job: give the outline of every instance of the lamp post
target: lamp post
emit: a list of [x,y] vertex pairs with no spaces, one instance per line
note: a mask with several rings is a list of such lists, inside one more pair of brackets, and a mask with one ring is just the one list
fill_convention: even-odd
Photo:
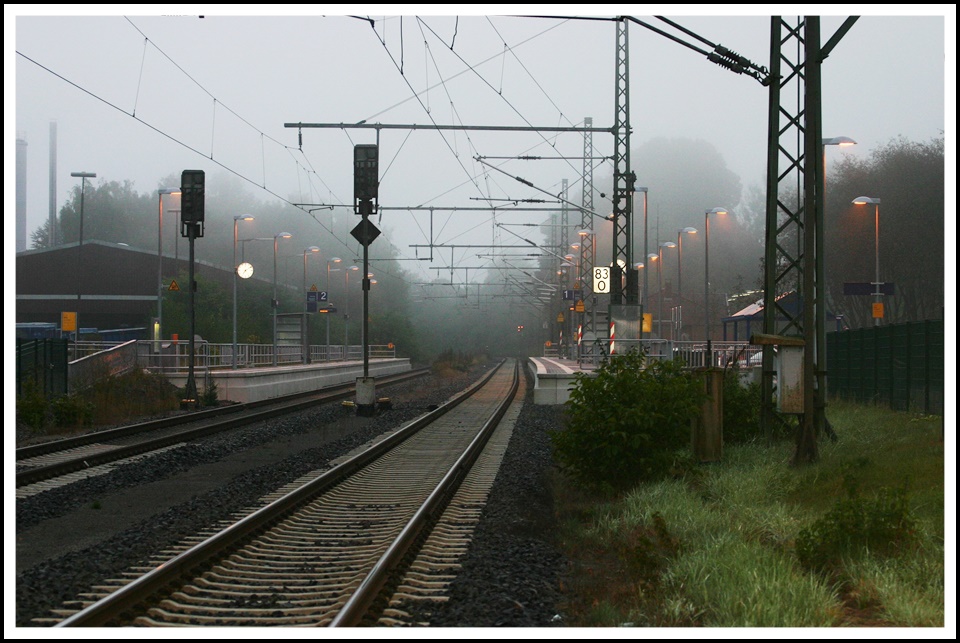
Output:
[[158,262],[157,287],[157,322],[154,335],[155,335],[156,347],[155,352],[159,352],[159,344],[162,339],[162,307],[163,293],[162,270],[162,263],[163,195],[181,194],[180,188],[159,188],[158,193]]
[[[320,253],[320,248],[316,246],[310,246],[304,250],[303,255],[303,285],[304,297],[306,296],[307,286],[307,256],[312,253]],[[306,298],[304,301],[305,310],[306,308]]]
[[[588,273],[593,267],[587,265],[587,254],[589,251],[589,257],[591,261],[595,261],[596,253],[596,236],[592,229],[583,229],[578,231],[578,236],[581,238],[580,271],[577,278],[581,280],[581,299],[584,305],[584,313],[581,314],[581,325],[586,314],[587,301],[585,296],[586,286],[590,281]],[[595,334],[596,330],[595,325],[595,315],[593,311],[593,303],[591,302],[590,308],[591,312],[590,317],[592,324],[591,332]],[[588,252],[587,238],[591,239]]]
[[827,383],[826,352],[826,315],[824,242],[825,216],[825,192],[827,180],[826,147],[830,145],[845,147],[855,145],[857,141],[845,136],[821,139],[821,159],[822,165],[820,189],[816,193],[816,211],[819,216],[816,226],[816,257],[815,288],[816,334],[814,359],[818,394],[816,404],[817,409],[815,423],[816,427],[825,427],[831,437],[835,437],[825,415]]
[[[642,284],[639,280],[639,274],[638,277],[638,301],[642,307],[643,298],[644,294],[642,290]],[[638,271],[645,269],[645,262],[636,262],[632,267]],[[643,328],[643,317],[641,312],[640,318],[640,322],[641,326],[640,331],[641,340],[642,340]]]
[[663,248],[676,248],[676,244],[671,241],[666,242],[660,242],[658,250],[658,327],[657,331],[660,339],[663,339],[662,330],[662,311],[663,305],[662,282],[662,278]]
[[[331,264],[340,263],[342,259],[338,257],[333,257],[327,261],[327,272],[326,289],[329,305],[330,285],[330,280]],[[330,324],[329,313],[327,313],[326,318],[326,360],[330,360]]]
[[679,309],[676,326],[676,339],[680,340],[682,338],[681,334],[682,322],[682,239],[684,234],[697,234],[697,229],[690,227],[686,227],[678,231],[678,239],[677,243],[678,251],[678,272],[677,295],[677,299],[679,303]]
[[710,316],[709,293],[709,214],[727,214],[726,208],[716,207],[705,212],[705,300],[704,304],[705,316],[705,335],[707,347],[707,353],[708,361],[706,365],[712,366],[712,358],[711,354],[712,350],[710,332]]
[[[81,279],[82,257],[83,229],[84,196],[85,188],[85,180],[88,178],[95,178],[97,173],[85,172],[72,172],[71,177],[81,178],[81,195],[79,229],[79,239],[77,257],[77,309],[75,319],[75,342],[79,341],[80,329],[79,317],[81,301]],[[75,359],[80,356],[75,354]]]
[[[643,264],[638,264],[640,268],[651,267],[656,264],[659,272],[659,263],[657,263],[660,258],[658,253],[647,253],[645,265]],[[644,270],[644,285],[642,294],[643,300],[649,300],[649,295],[647,290],[648,278],[648,271]],[[643,307],[641,307],[641,331],[640,335],[642,341],[643,335],[643,315],[646,314]],[[652,332],[652,321],[651,322],[651,327],[650,332]],[[651,315],[651,321],[652,319],[652,312]]]
[[[303,278],[302,295],[304,299],[303,303],[305,312],[308,312],[307,291],[307,255],[321,252],[318,246],[310,246],[303,251]],[[308,345],[304,345],[302,359],[304,364],[310,363],[310,350]]]
[[[649,256],[648,239],[648,188],[641,188],[643,199],[644,242],[644,255]],[[644,297],[648,297],[649,288],[648,279],[648,274],[645,270],[644,275],[644,280],[643,293]],[[644,306],[644,302],[640,302],[641,321],[642,315],[645,311]],[[642,321],[640,337],[643,338],[642,327]]]
[[[882,299],[879,264],[879,205],[881,201],[879,197],[871,197],[861,196],[852,201],[853,205],[860,205],[873,204],[875,207],[875,272],[874,293],[875,305],[881,304]],[[876,312],[873,314],[874,320],[874,326],[879,326],[882,310],[879,317]]]
[[238,241],[238,222],[242,220],[245,221],[254,221],[254,216],[247,214],[233,216],[233,237],[233,317],[232,340],[232,368],[237,369],[237,290],[238,268],[236,253]]
[[345,274],[344,297],[344,359],[348,359],[349,347],[348,334],[349,312],[349,276],[351,272],[360,271],[359,267],[355,265],[352,265],[344,269]]
[[277,297],[277,261],[278,239],[283,238],[288,239],[292,237],[292,233],[282,232],[274,235],[274,243],[273,262],[274,266],[273,293],[272,308],[273,306],[273,358],[272,360],[273,366],[277,366],[278,362],[277,349],[277,315],[279,303]]

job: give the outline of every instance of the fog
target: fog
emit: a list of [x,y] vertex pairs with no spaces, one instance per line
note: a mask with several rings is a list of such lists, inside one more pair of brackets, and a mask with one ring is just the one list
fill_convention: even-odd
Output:
[[[221,174],[239,176],[259,199],[346,206],[352,201],[352,146],[379,141],[383,236],[409,260],[419,256],[413,245],[430,243],[430,214],[402,208],[433,206],[433,243],[454,244],[516,240],[493,227],[491,213],[476,211],[444,212],[444,208],[508,207],[511,200],[550,199],[568,179],[571,199],[578,203],[584,139],[580,133],[556,133],[391,129],[294,129],[284,123],[370,123],[413,125],[580,126],[587,116],[600,128],[613,125],[615,28],[611,21],[507,16],[416,17],[192,15],[19,16],[6,22],[8,89],[15,75],[15,122],[7,115],[8,162],[15,134],[27,140],[27,235],[49,217],[50,122],[56,121],[56,194],[58,210],[77,183],[70,172],[97,172],[97,181],[131,180],[139,192],[155,191],[161,178],[188,168],[205,170],[213,182]],[[944,129],[945,77],[945,31],[956,23],[952,15],[862,16],[825,62],[823,73],[824,135],[849,135],[860,144],[844,154],[861,154],[897,136],[926,141]],[[632,148],[658,137],[701,140],[713,146],[745,187],[762,182],[765,170],[767,92],[755,79],[720,68],[690,49],[636,24],[629,27]],[[669,18],[713,43],[726,46],[762,66],[769,65],[769,16],[733,15],[706,17],[675,15]],[[597,160],[594,179],[597,191],[610,193],[611,162]],[[709,51],[706,45],[647,15],[637,18]],[[612,135],[596,133],[592,141],[598,158],[612,154]],[[541,222],[541,213],[499,214],[499,222]],[[826,42],[846,15],[824,16],[821,37]],[[475,251],[455,250],[453,264],[476,265]],[[408,262],[426,280],[437,276],[424,261]],[[316,217],[350,214],[348,208],[315,212]],[[650,191],[650,208],[671,206]],[[537,162],[510,159],[519,155],[550,157]],[[900,6],[900,13],[924,9]],[[588,7],[596,16],[604,7]]]

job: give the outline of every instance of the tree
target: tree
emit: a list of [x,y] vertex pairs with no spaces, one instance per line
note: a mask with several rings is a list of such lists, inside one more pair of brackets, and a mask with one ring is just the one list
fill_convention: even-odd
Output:
[[945,221],[944,212],[944,139],[942,135],[927,142],[913,142],[900,137],[872,151],[868,158],[845,157],[828,177],[826,190],[825,231],[825,272],[827,279],[827,308],[844,315],[850,327],[871,326],[871,296],[843,296],[843,283],[848,282],[873,282],[875,278],[875,223],[873,206],[852,206],[853,199],[859,196],[879,197],[879,252],[881,281],[894,283],[895,296],[886,298],[883,324],[943,318],[944,298]]
[[80,239],[81,186],[84,186],[83,203],[83,232],[84,240],[96,239],[116,243],[122,243],[141,248],[150,248],[156,244],[156,202],[147,194],[140,194],[135,191],[131,181],[118,182],[101,180],[99,184],[93,186],[90,181],[84,181],[73,188],[70,198],[59,211],[59,223],[62,243],[73,243]]
[[[37,249],[47,249],[52,247],[51,238],[51,223],[49,219],[46,219],[42,225],[34,230],[31,234],[31,247]],[[55,222],[56,229],[59,231],[59,225]]]

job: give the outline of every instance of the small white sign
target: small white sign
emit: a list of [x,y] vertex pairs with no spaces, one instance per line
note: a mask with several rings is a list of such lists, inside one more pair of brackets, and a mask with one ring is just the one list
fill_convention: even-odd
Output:
[[610,290],[610,267],[599,266],[601,267],[594,267],[592,271],[593,277],[593,292],[600,294],[608,293]]

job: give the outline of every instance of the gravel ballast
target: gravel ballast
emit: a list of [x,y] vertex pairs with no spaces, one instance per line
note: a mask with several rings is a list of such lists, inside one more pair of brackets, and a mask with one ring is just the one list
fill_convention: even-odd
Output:
[[[481,369],[454,378],[435,376],[385,389],[393,408],[373,418],[360,418],[336,404],[210,438],[119,468],[108,474],[17,501],[16,626],[35,627],[34,618],[48,618],[53,610],[107,578],[113,578],[156,553],[253,504],[264,495],[420,415],[480,378]],[[544,627],[561,625],[559,586],[566,565],[551,543],[553,512],[546,477],[551,465],[548,431],[559,426],[562,407],[532,405],[530,388],[472,545],[462,562],[462,572],[450,588],[450,600],[432,610],[430,625],[442,627]]]

